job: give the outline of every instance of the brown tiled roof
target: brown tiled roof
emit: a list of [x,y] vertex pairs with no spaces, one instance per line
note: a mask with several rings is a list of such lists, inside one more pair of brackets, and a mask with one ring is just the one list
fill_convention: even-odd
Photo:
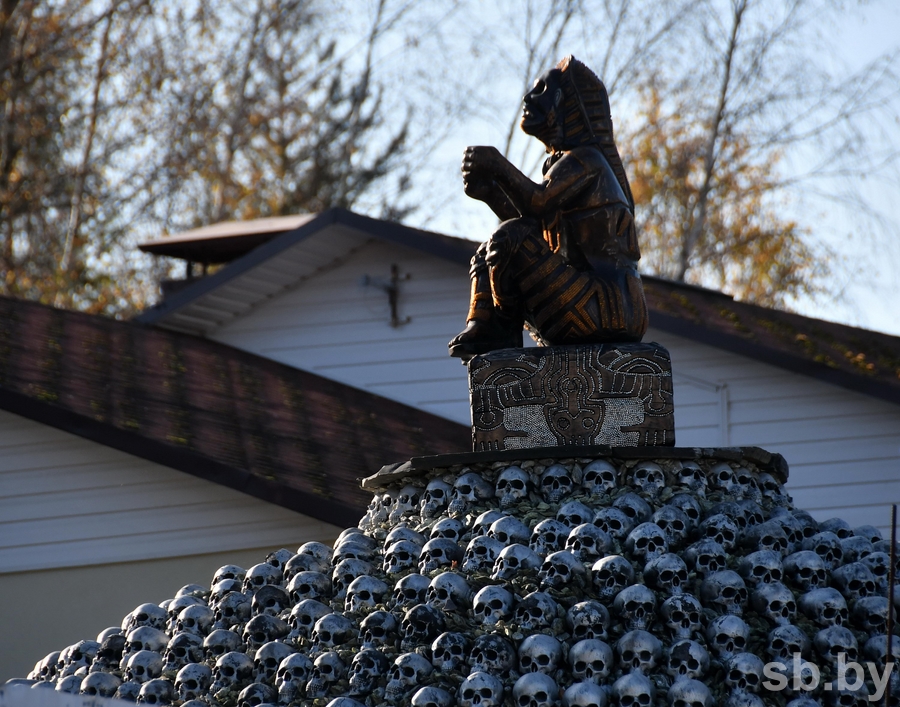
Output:
[[652,327],[705,343],[893,402],[900,403],[900,337],[875,332],[736,301],[723,293],[643,275]]
[[25,301],[0,298],[0,404],[1,408],[279,504],[339,526],[355,524],[370,497],[359,488],[358,479],[377,472],[386,462],[435,453],[468,451],[471,444],[469,428],[390,400],[205,339],[137,324],[60,310]]

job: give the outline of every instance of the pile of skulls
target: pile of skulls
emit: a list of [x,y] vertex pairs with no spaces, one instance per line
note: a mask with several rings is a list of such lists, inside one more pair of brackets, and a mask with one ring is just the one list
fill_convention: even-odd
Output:
[[[650,460],[568,459],[433,469],[427,476],[406,478],[376,494],[358,528],[344,530],[332,548],[313,541],[293,553],[281,549],[247,571],[231,565],[217,571],[209,588],[189,584],[170,601],[139,606],[117,627],[42,659],[29,677],[35,686],[155,704],[206,707],[410,705],[417,707],[588,707],[654,705],[689,707],[777,705],[863,705],[876,690],[870,680],[853,689],[823,689],[835,676],[838,654],[884,667],[887,642],[889,548],[873,526],[852,529],[838,518],[817,524],[806,512],[794,510],[781,482],[749,462]],[[823,678],[814,692],[788,679],[780,693],[765,690],[764,664],[779,663],[789,679],[798,660],[815,662]]]

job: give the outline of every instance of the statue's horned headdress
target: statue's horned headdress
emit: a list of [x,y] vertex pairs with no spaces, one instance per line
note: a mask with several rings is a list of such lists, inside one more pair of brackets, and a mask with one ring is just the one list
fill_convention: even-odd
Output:
[[564,107],[564,143],[570,146],[590,144],[596,144],[606,156],[633,211],[634,203],[627,177],[613,138],[613,129],[608,94],[603,82],[583,63],[570,55],[561,60],[557,67],[563,75]]

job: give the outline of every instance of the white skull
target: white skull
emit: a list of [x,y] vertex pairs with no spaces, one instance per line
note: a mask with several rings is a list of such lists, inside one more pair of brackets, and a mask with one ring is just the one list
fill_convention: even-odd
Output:
[[796,586],[805,591],[809,591],[824,586],[828,578],[828,572],[823,559],[817,554],[811,550],[802,550],[784,558],[784,574]]
[[173,683],[166,679],[156,678],[142,684],[135,703],[142,705],[171,705],[175,697],[174,688]]
[[211,584],[211,587],[223,580],[228,579],[235,579],[242,582],[246,575],[246,571],[238,565],[224,565],[215,571]]
[[125,681],[141,683],[160,677],[162,672],[163,664],[162,658],[158,652],[147,650],[140,650],[131,655],[127,660],[123,677]]
[[541,476],[540,483],[540,491],[545,500],[549,503],[559,503],[561,499],[570,494],[574,487],[574,483],[571,474],[565,467],[560,464],[553,464],[545,470]]
[[300,638],[310,639],[315,623],[322,617],[332,612],[330,607],[318,601],[310,599],[304,599],[292,608],[289,618],[289,623],[291,627],[291,632],[290,637],[295,641]]
[[60,653],[59,661],[62,665],[60,673],[63,677],[73,675],[82,668],[86,669],[90,667],[94,660],[101,646],[99,642],[91,640],[83,640],[68,647]]
[[352,613],[360,613],[374,608],[383,602],[390,590],[388,585],[375,577],[367,576],[361,576],[354,580],[346,590],[345,611]]
[[454,516],[463,514],[469,509],[492,497],[494,492],[493,486],[486,482],[480,475],[473,472],[469,472],[460,476],[453,485],[452,497],[448,507],[449,513]]
[[577,501],[571,501],[562,505],[557,512],[556,519],[567,526],[571,529],[583,524],[592,523],[596,514],[593,510],[584,504]]
[[215,609],[213,629],[224,628],[226,629],[243,624],[250,618],[251,608],[251,600],[246,596],[239,592],[230,592],[217,604]]
[[545,634],[538,633],[527,636],[518,647],[519,669],[521,673],[540,672],[547,674],[554,674],[561,662],[563,654],[562,645],[557,639]]
[[632,671],[617,680],[613,685],[612,691],[621,707],[648,707],[654,704],[655,698],[655,688],[652,682],[639,671]]
[[626,587],[634,582],[634,570],[630,562],[620,555],[609,555],[596,561],[592,567],[591,573],[593,586],[599,597],[607,603]]
[[552,623],[557,617],[559,606],[548,594],[536,591],[523,598],[516,607],[515,614],[515,622],[518,626],[520,631],[535,631],[551,627]]
[[798,604],[802,613],[823,629],[834,625],[840,626],[846,623],[849,615],[846,602],[838,590],[828,587],[824,587],[811,590],[800,596]]
[[670,629],[674,639],[689,639],[693,634],[701,629],[702,606],[696,598],[688,594],[681,594],[675,596],[671,596],[662,603],[660,610],[661,615],[665,622],[665,626]]
[[577,586],[585,584],[586,573],[584,566],[577,560],[573,554],[567,551],[561,551],[550,554],[541,566],[539,573],[542,587],[546,588],[561,589],[567,586]]
[[671,645],[668,651],[668,661],[667,674],[673,677],[675,683],[686,680],[699,680],[705,676],[709,668],[709,656],[707,650],[698,642],[688,639],[681,639]]
[[786,533],[781,524],[774,520],[771,520],[748,528],[742,536],[742,543],[749,548],[757,548],[761,550],[770,550],[786,556],[789,552],[790,544]]
[[845,654],[844,661],[855,661],[858,655],[858,645],[857,640],[852,631],[843,626],[832,626],[818,631],[813,638],[813,644],[817,652],[822,659],[831,663],[836,664],[841,653]]
[[855,535],[841,540],[841,545],[844,563],[855,562],[866,556],[874,551],[874,544],[867,538]]
[[229,652],[237,651],[243,647],[240,635],[233,631],[225,629],[216,629],[209,634],[203,641],[204,651],[207,661],[214,660]]
[[266,643],[286,637],[290,632],[290,626],[279,618],[267,615],[260,615],[250,619],[245,626],[242,636],[243,641],[247,648],[253,650],[257,649]]
[[392,604],[394,610],[401,610],[410,608],[418,604],[424,603],[427,590],[431,582],[429,578],[419,574],[409,574],[396,582],[392,596]]
[[[167,622],[167,611],[156,604],[150,603],[145,603],[140,605],[127,615],[123,621],[122,628],[125,633],[129,633],[135,629],[142,626],[149,626],[161,630],[165,630]],[[202,603],[201,599],[195,603]]]
[[382,545],[385,551],[393,544],[402,540],[412,542],[421,548],[428,539],[422,534],[404,525],[399,525],[391,530],[385,537]]
[[641,584],[633,584],[620,591],[614,599],[613,605],[617,615],[628,630],[640,629],[645,630],[654,617],[656,610],[656,596],[649,588]]
[[484,587],[475,594],[473,605],[473,612],[476,619],[485,625],[493,625],[499,622],[508,620],[513,614],[514,597],[512,593],[497,585],[489,585]]
[[545,519],[535,525],[531,535],[530,544],[531,549],[540,555],[545,557],[550,554],[564,549],[570,530],[568,526],[555,519]]
[[485,672],[478,671],[470,674],[461,684],[458,693],[458,701],[459,707],[502,707],[504,690],[502,682],[497,678]]
[[[293,605],[305,599],[311,599],[323,601],[327,601],[332,597],[333,585],[332,580],[328,575],[319,572],[303,571],[296,574],[290,581],[287,588],[287,592]],[[349,575],[355,577],[357,572],[363,572],[372,566],[359,560],[349,559],[340,563],[335,570],[336,583],[341,591],[345,592],[346,587],[340,579],[345,572]],[[360,566],[348,571],[348,567],[352,563]]]
[[383,568],[384,572],[390,575],[395,575],[412,570],[417,567],[421,553],[422,547],[409,540],[401,540],[391,545],[385,553],[383,563]]
[[783,486],[770,474],[764,472],[759,474],[758,478],[758,482],[762,496],[771,502],[777,505],[785,505],[789,502],[789,498],[785,491]]
[[452,632],[445,632],[438,636],[432,644],[432,664],[435,669],[446,674],[457,672],[466,664],[467,654],[469,647],[469,642],[464,634]]
[[[97,672],[93,672],[84,677],[80,685],[79,694],[89,696],[97,696],[110,698],[115,696],[116,691],[122,682],[117,676],[109,673]],[[209,667],[203,666],[209,673]]]
[[643,573],[644,579],[647,584],[658,591],[664,592],[669,595],[680,594],[688,581],[688,570],[683,560],[677,555],[670,553],[665,553],[650,560],[644,568]]
[[714,707],[715,701],[708,687],[701,680],[687,678],[678,681],[670,688],[667,697],[670,707]]
[[634,528],[629,534],[625,542],[625,549],[635,560],[645,563],[668,551],[668,545],[666,537],[662,530],[655,523],[645,522]]
[[517,658],[516,649],[509,640],[498,634],[483,634],[475,640],[468,662],[473,673],[481,671],[500,677],[505,677],[509,671],[515,668]]
[[507,508],[527,498],[530,484],[530,478],[527,472],[516,466],[510,466],[503,471],[498,477],[495,488],[495,494],[500,500],[500,504],[501,508]]
[[513,703],[519,707],[556,707],[558,703],[559,688],[554,680],[548,675],[541,673],[530,673],[519,678],[513,686]]
[[164,672],[175,672],[189,663],[195,663],[203,660],[203,639],[196,635],[187,633],[179,633],[172,637],[167,646],[164,656]]
[[300,698],[310,677],[313,667],[313,663],[306,655],[299,653],[293,653],[282,660],[276,672],[275,686],[278,691],[278,699],[280,704],[286,705]]
[[566,624],[574,642],[591,639],[606,639],[610,620],[609,613],[606,607],[598,601],[591,599],[574,604],[566,613]]
[[755,473],[744,467],[738,467],[735,471],[735,476],[740,495],[744,499],[751,500],[759,503],[762,499],[762,495],[758,477]]
[[693,525],[696,526],[700,523],[702,515],[702,511],[699,503],[693,495],[686,493],[680,493],[671,497],[666,503],[666,505],[671,505],[683,511]]
[[739,560],[738,571],[744,580],[754,586],[772,582],[780,582],[784,575],[783,565],[780,553],[770,550],[760,550],[747,555]]
[[452,707],[455,703],[454,697],[444,689],[434,686],[426,686],[417,690],[413,695],[410,703],[411,707]]
[[585,523],[574,528],[566,541],[566,548],[581,562],[591,564],[599,558],[607,555],[613,546],[612,538],[607,533],[590,523]]
[[831,574],[832,585],[839,590],[848,602],[853,603],[864,597],[875,595],[878,590],[875,576],[871,571],[868,566],[860,562],[853,562],[837,568]]
[[603,641],[595,639],[586,639],[576,643],[569,651],[568,660],[572,675],[575,680],[592,682],[598,685],[605,684],[606,679],[610,674],[615,664],[613,652],[609,645]]
[[606,461],[602,460],[596,460],[591,462],[584,467],[582,478],[582,487],[590,496],[600,496],[613,492],[617,487],[617,471],[613,465]]
[[810,641],[805,632],[794,625],[783,625],[775,628],[768,634],[767,653],[769,657],[775,661],[788,662],[796,653],[807,657],[810,647]]
[[720,462],[711,467],[709,473],[709,477],[712,488],[732,496],[741,497],[741,490],[737,480],[737,476],[734,470],[728,463]]
[[420,604],[408,610],[405,614],[401,624],[401,649],[408,652],[412,651],[421,646],[430,645],[436,637],[445,630],[445,623],[442,612],[424,604]]
[[466,526],[460,520],[453,518],[442,518],[433,525],[428,539],[446,538],[458,543],[466,531]]
[[779,582],[758,584],[751,596],[751,605],[755,612],[777,625],[785,625],[790,624],[796,615],[797,605],[792,592],[783,584]]
[[688,566],[699,575],[704,577],[726,568],[726,551],[720,543],[711,539],[704,539],[688,547],[683,554]]
[[470,604],[471,590],[464,577],[453,572],[445,572],[435,576],[426,592],[426,603],[440,611],[449,612],[457,612],[464,611]]
[[253,566],[248,570],[243,583],[243,593],[251,595],[264,586],[268,585],[283,586],[283,575],[282,570],[264,562]]
[[674,505],[664,505],[652,515],[652,521],[661,528],[665,535],[669,548],[676,548],[684,545],[692,528],[692,523],[684,511]]
[[472,536],[487,535],[489,529],[492,524],[501,518],[505,517],[507,514],[501,511],[495,509],[491,509],[483,512],[472,522],[471,529]]
[[462,559],[462,551],[458,544],[452,540],[441,538],[428,541],[422,549],[418,566],[420,574],[427,574],[441,568],[449,570],[453,567],[454,563],[458,564]]
[[884,633],[887,629],[889,611],[896,616],[896,612],[886,597],[878,596],[868,596],[861,598],[855,602],[851,615],[855,626],[870,634]]
[[250,657],[241,652],[231,651],[219,657],[216,661],[213,671],[213,682],[209,691],[214,694],[226,688],[237,691],[252,681],[254,666]]
[[390,650],[395,647],[398,637],[399,625],[395,617],[387,611],[377,611],[368,615],[360,624],[361,644],[362,648],[383,648]]
[[529,541],[530,535],[529,529],[526,525],[516,518],[511,516],[504,516],[493,523],[489,528],[487,535],[497,540],[505,546],[513,544],[522,544],[527,545]]
[[676,465],[675,474],[677,483],[688,488],[695,494],[701,497],[705,497],[707,485],[706,475],[698,464],[693,461],[681,461]]
[[742,652],[734,655],[727,663],[727,671],[725,677],[725,682],[732,690],[757,693],[761,687],[764,665],[762,660],[752,653]]
[[329,651],[319,656],[315,659],[305,691],[306,697],[314,699],[327,696],[333,685],[345,677],[348,668],[336,651]]
[[606,689],[592,682],[579,682],[573,684],[567,688],[563,696],[563,707],[606,707],[608,698]]
[[802,544],[802,550],[811,550],[817,553],[823,560],[829,569],[833,569],[841,564],[843,557],[843,551],[840,543],[840,539],[835,533],[824,531],[805,539]]
[[593,523],[599,528],[608,534],[617,541],[622,542],[635,526],[635,522],[625,513],[620,509],[612,507],[607,507],[599,510],[596,514]]
[[707,629],[707,643],[722,660],[728,660],[733,654],[745,651],[750,634],[750,628],[741,617],[730,614],[725,614],[711,621]]
[[209,634],[212,629],[213,622],[215,618],[215,612],[206,606],[200,605],[194,605],[185,608],[179,615],[175,627],[175,631],[179,633],[192,633],[202,638]]
[[639,671],[648,675],[656,666],[662,654],[662,644],[654,635],[644,630],[631,630],[623,635],[616,644],[616,652],[619,658],[619,667],[624,671]]
[[395,524],[410,516],[415,515],[419,510],[420,501],[422,489],[411,485],[407,485],[402,488],[396,498],[390,510],[388,519],[390,523]]
[[439,479],[434,479],[428,483],[422,495],[420,506],[420,514],[423,519],[430,519],[436,517],[440,511],[448,507],[452,491],[451,485]]
[[389,661],[380,650],[366,648],[358,652],[352,660],[349,672],[349,695],[360,696],[368,695],[377,684],[378,679],[388,673]]
[[629,492],[617,498],[613,503],[613,507],[618,509],[631,519],[634,525],[649,521],[652,514],[652,509],[648,503],[642,498],[633,492]]
[[737,573],[731,570],[723,570],[709,574],[703,581],[700,590],[700,597],[705,606],[716,609],[720,612],[738,615],[742,613],[748,598],[748,592],[742,579]]
[[280,641],[274,641],[266,644],[257,650],[254,659],[254,664],[256,672],[256,682],[262,682],[271,683],[276,674],[278,667],[284,659],[295,652],[295,649]]
[[733,550],[738,539],[739,533],[738,527],[731,518],[724,514],[719,513],[711,516],[705,519],[700,526],[700,532],[703,537],[714,541],[720,544],[725,550],[729,551]]
[[504,547],[502,543],[486,535],[481,535],[474,537],[470,541],[464,554],[461,571],[467,574],[492,570],[497,558]]
[[335,650],[341,647],[356,634],[356,628],[352,620],[339,614],[332,613],[324,616],[317,620],[311,634],[311,639],[315,647],[316,652],[325,652]]
[[511,580],[524,571],[531,570],[537,570],[541,565],[541,557],[526,545],[520,544],[515,544],[504,548],[498,556],[491,575],[492,579]]
[[643,494],[649,498],[656,498],[665,485],[665,475],[662,469],[658,464],[648,461],[641,461],[632,469],[631,476],[631,485],[640,489]]
[[283,578],[286,584],[299,572],[304,571],[313,571],[327,573],[331,571],[331,563],[308,554],[303,554],[297,553],[290,558],[284,565],[283,570]]

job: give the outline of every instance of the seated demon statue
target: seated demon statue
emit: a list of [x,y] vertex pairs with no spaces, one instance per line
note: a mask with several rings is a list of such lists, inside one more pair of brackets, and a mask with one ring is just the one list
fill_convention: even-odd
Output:
[[604,85],[585,65],[569,55],[538,80],[524,99],[521,129],[543,142],[549,155],[543,166],[543,181],[538,185],[527,178],[493,147],[474,146],[466,149],[462,169],[466,194],[486,203],[504,222],[477,251],[471,263],[472,294],[466,329],[449,343],[450,354],[466,361],[473,356],[497,349],[522,346],[522,328],[526,323],[539,341],[547,345],[640,341],[648,325],[645,298],[636,266],[640,256],[633,215],[634,204],[625,172],[614,142],[608,95]]

